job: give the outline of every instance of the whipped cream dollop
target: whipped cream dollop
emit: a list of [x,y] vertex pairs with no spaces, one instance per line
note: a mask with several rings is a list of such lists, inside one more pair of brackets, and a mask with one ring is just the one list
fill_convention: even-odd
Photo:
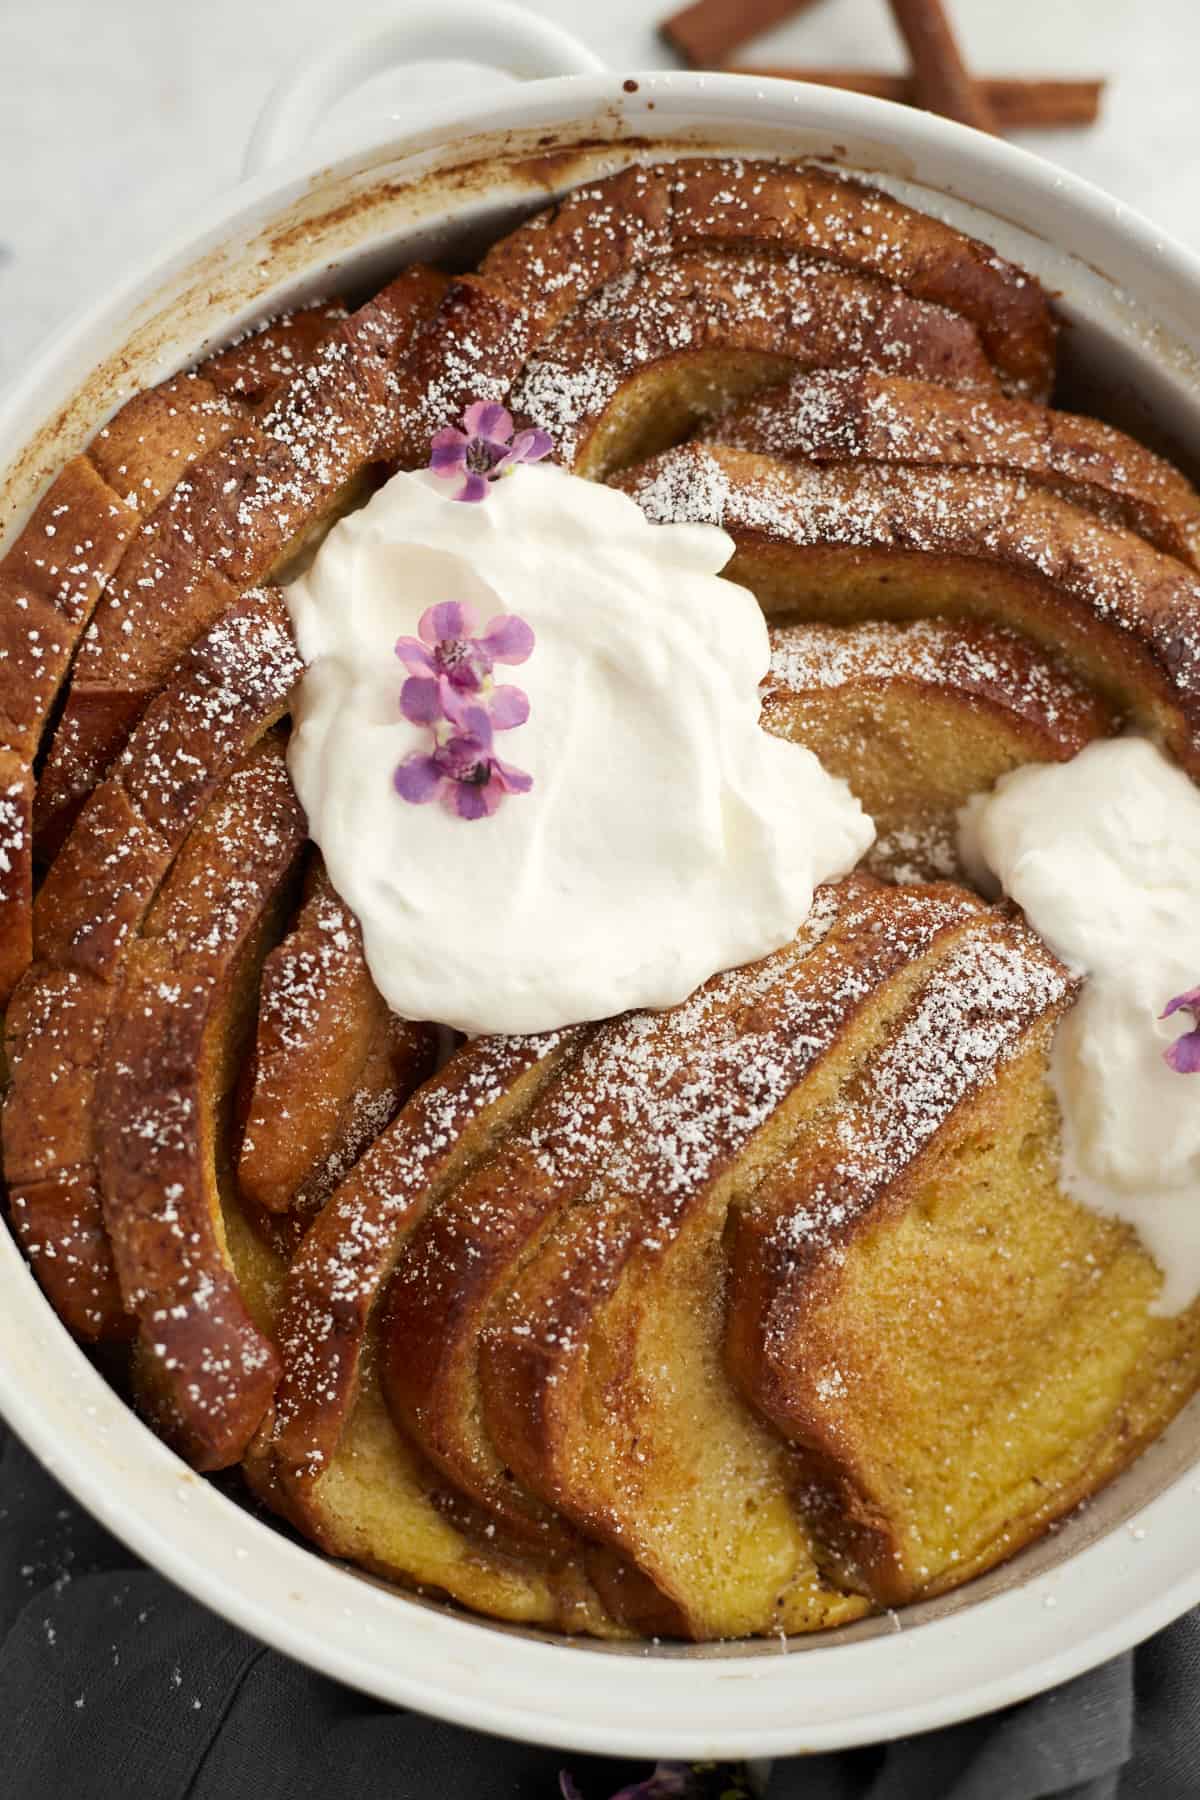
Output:
[[1087,976],[1080,998],[1057,1030],[1051,1074],[1063,1118],[1062,1180],[1066,1190],[1083,1203],[1132,1223],[1164,1272],[1159,1310],[1177,1311],[1200,1292],[1200,1077],[1174,1072],[1163,1051],[1192,1021],[1186,1013],[1160,1019],[1169,1000],[1200,985],[1200,790],[1149,741],[1129,737],[1092,744],[1067,764],[1023,767],[1002,778],[992,793],[972,799],[960,817],[960,845],[967,869],[984,885],[988,874],[1021,906],[1033,927],[1072,970]]
[[[713,526],[653,525],[626,495],[547,466],[516,469],[475,505],[459,503],[430,472],[396,474],[363,509],[339,521],[287,597],[306,670],[296,700],[288,766],[335,888],[361,921],[366,958],[379,990],[396,1013],[473,1032],[533,1032],[683,999],[709,975],[758,958],[788,941],[809,912],[815,885],[852,869],[873,840],[874,828],[844,782],[829,776],[809,750],[774,739],[759,727],[759,683],[769,667],[768,631],[753,596],[718,576],[734,546]],[[497,678],[519,682],[531,702],[528,723],[496,735],[496,752],[533,776],[530,792],[508,795],[493,816],[465,821],[436,804],[406,804],[392,785],[397,764],[429,744],[428,732],[401,717],[398,698],[406,675],[392,648],[400,636],[415,636],[424,611],[442,601],[467,602],[480,621],[513,612],[531,625],[537,642],[527,662]]]

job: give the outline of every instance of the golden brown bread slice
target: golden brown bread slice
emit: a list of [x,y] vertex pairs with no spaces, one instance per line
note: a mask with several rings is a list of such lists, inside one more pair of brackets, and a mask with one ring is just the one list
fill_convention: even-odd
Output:
[[1005,389],[1038,398],[1047,395],[1053,380],[1055,327],[1047,299],[1037,280],[1002,259],[989,247],[863,183],[815,167],[768,160],[684,158],[677,161],[631,167],[562,197],[496,244],[483,259],[479,273],[524,308],[543,337],[596,290],[655,260],[704,253],[803,256],[886,282],[919,299],[958,313],[972,325]]
[[1091,417],[1058,411],[993,392],[960,392],[919,377],[921,372],[882,373],[868,365],[803,374],[760,394],[716,422],[704,435],[722,443],[784,459],[795,458],[816,462],[871,462],[995,470],[1046,486],[1110,522],[1135,530],[1157,548],[1200,567],[1200,495],[1174,466],[1125,434]]
[[976,621],[931,619],[904,624],[884,622],[837,626],[806,622],[771,628],[771,668],[763,687],[763,728],[814,751],[829,772],[846,779],[877,827],[877,837],[864,862],[875,873],[903,881],[963,877],[956,841],[956,814],[972,795],[990,789],[1002,774],[1027,762],[1067,761],[1088,743],[1113,731],[1116,722],[1112,709],[1047,652],[1015,633]]
[[725,574],[753,590],[768,615],[838,622],[936,615],[985,619],[1011,627],[1061,655],[1073,670],[1144,729],[1159,735],[1185,770],[1200,776],[1200,578],[1132,533],[1105,523],[1055,493],[993,472],[783,462],[713,443],[680,447],[614,480],[658,520],[684,519],[722,524],[738,546]]
[[128,948],[177,852],[209,800],[243,755],[281,717],[301,668],[283,599],[274,591],[248,594],[185,655],[168,687],[149,708],[118,765],[86,805],[38,895],[34,924],[34,959],[13,996],[5,1023],[11,1080],[3,1115],[4,1163],[15,1229],[44,1288],[71,1329],[88,1339],[120,1334],[129,1328],[104,1231],[95,1171],[94,1088],[96,1071]]
[[255,1044],[245,1072],[249,1093],[238,1156],[238,1182],[248,1200],[272,1213],[294,1212],[305,1221],[322,1205],[361,1154],[433,1068],[438,1048],[437,1028],[396,1018],[379,995],[366,964],[359,924],[332,887],[318,856],[310,873],[306,897],[291,929],[264,964]]
[[733,1216],[728,1333],[730,1364],[745,1393],[795,1446],[798,1482],[810,1505],[828,1567],[884,1605],[956,1584],[1015,1550],[1104,1483],[1156,1434],[1200,1382],[1200,1306],[1168,1318],[1151,1310],[1161,1277],[1130,1227],[1069,1202],[1058,1185],[1059,1118],[1047,1077],[1050,1039],[1074,986],[1025,927],[1003,920],[979,926],[937,968],[887,1042],[873,1054],[830,1115],[815,1118],[790,1157]]
[[0,1006],[32,956],[33,814],[34,763],[76,645],[102,593],[142,521],[196,459],[231,435],[248,417],[245,403],[269,393],[287,359],[327,327],[339,309],[333,302],[254,329],[235,348],[130,399],[56,478],[0,564]]
[[519,423],[549,433],[560,461],[593,480],[670,445],[741,397],[781,380],[791,369],[820,369],[855,365],[920,374],[936,380],[995,387],[995,378],[973,327],[956,312],[912,297],[898,287],[799,257],[720,256],[712,252],[639,266],[589,297],[540,344],[513,387],[510,403]]
[[129,548],[80,645],[63,711],[38,785],[36,830],[52,845],[84,795],[101,778],[145,705],[165,680],[178,657],[245,586],[275,578],[334,513],[353,499],[389,434],[395,373],[418,326],[444,287],[444,278],[427,269],[408,269],[364,307],[330,331],[309,361],[240,430],[198,461],[155,511]]
[[229,1179],[230,1102],[254,1018],[260,967],[282,917],[305,841],[305,819],[287,774],[282,737],[272,734],[255,745],[223,785],[184,844],[124,960],[123,976],[96,1077],[94,1106],[98,1169],[105,1219],[125,1305],[137,1320],[142,1394],[159,1432],[199,1469],[221,1468],[239,1460],[269,1406],[280,1368],[273,1346],[251,1317],[226,1245],[221,1188]]
[[280,387],[309,362],[332,328],[347,319],[347,307],[338,299],[319,301],[278,314],[240,334],[219,350],[206,357],[202,366],[206,378],[223,393],[254,406]]
[[366,1338],[379,1302],[411,1231],[431,1205],[525,1115],[564,1060],[576,1053],[587,1028],[532,1037],[480,1038],[461,1047],[434,1079],[424,1084],[362,1158],[310,1227],[287,1274],[279,1330],[285,1372],[277,1398],[272,1450],[284,1480],[318,1474],[335,1450],[354,1400]]
[[384,1405],[376,1371],[377,1307],[407,1236],[422,1213],[523,1115],[585,1033],[571,1032],[528,1038],[482,1038],[462,1047],[436,1077],[425,1084],[364,1156],[310,1227],[285,1278],[277,1334],[283,1372],[272,1423],[259,1434],[246,1467],[256,1493],[334,1554],[350,1557],[389,1577],[507,1619],[608,1635],[614,1628],[579,1568],[566,1559],[534,1558],[498,1541],[494,1528],[456,1493],[396,1428]]
[[[546,1502],[629,1555],[676,1608],[681,1634],[701,1639],[818,1629],[855,1615],[844,1594],[822,1582],[814,1566],[807,1526],[791,1492],[785,1448],[745,1407],[726,1375],[723,1353],[724,1277],[722,1238],[729,1206],[779,1160],[812,1110],[829,1103],[915,987],[924,963],[980,913],[981,904],[961,888],[894,889],[859,877],[822,891],[796,942],[758,964],[715,977],[681,1006],[657,1015],[633,1015],[604,1029],[579,1065],[589,1083],[590,1111],[565,1090],[562,1109],[575,1111],[570,1137],[559,1145],[547,1129],[528,1155],[554,1158],[554,1177],[570,1198],[522,1255],[482,1328],[481,1372],[484,1424],[505,1464]],[[582,1192],[573,1185],[580,1166],[589,1177]]]
[[[1054,373],[1055,324],[1040,284],[981,244],[863,184],[806,165],[686,157],[676,162],[634,167],[566,194],[491,248],[476,274],[454,278],[400,374],[392,456],[407,466],[424,462],[432,433],[457,419],[473,399],[506,400],[531,360],[550,358],[539,378],[543,399],[554,373],[552,341],[560,331],[569,352],[571,394],[548,405],[564,436],[573,430],[572,397],[581,417],[589,406],[582,373],[592,367],[582,312],[623,314],[626,346],[636,341],[640,322],[626,301],[644,279],[650,294],[669,276],[671,259],[711,268],[723,258],[734,281],[739,263],[761,272],[768,262],[815,264],[848,277],[848,305],[863,305],[867,286],[876,288],[867,308],[881,320],[890,305],[901,336],[913,338],[909,353],[896,346],[896,362],[932,357],[927,373],[948,376],[983,373],[970,341],[974,338],[1003,387],[1038,399],[1049,392]],[[665,356],[664,399],[704,411],[701,384],[707,352],[695,364]],[[634,379],[627,418],[623,384],[616,393],[613,432],[630,432],[645,427],[655,381]],[[743,377],[768,375],[770,364],[745,362]],[[613,456],[600,437],[595,467]],[[678,336],[686,336],[687,314],[677,320]]]

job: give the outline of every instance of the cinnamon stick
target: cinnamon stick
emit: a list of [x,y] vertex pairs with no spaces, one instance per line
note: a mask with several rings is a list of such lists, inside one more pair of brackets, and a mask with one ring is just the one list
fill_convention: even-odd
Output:
[[909,49],[914,83],[920,104],[931,111],[985,131],[994,132],[997,126],[991,107],[969,73],[941,0],[889,0],[891,11]]
[[[1106,82],[1098,78],[1064,78],[976,77],[976,85],[981,88],[999,129],[1084,127],[1096,122]],[[913,76],[857,69],[831,69],[767,66],[728,65],[727,72],[800,81],[829,86],[907,104],[918,104]]]
[[716,69],[740,46],[814,4],[816,0],[696,0],[692,4],[663,21],[658,29],[665,38],[692,67]]

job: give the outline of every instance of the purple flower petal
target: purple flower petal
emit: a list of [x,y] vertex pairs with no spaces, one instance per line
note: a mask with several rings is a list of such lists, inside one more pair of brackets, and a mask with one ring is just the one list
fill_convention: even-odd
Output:
[[499,781],[506,793],[525,793],[531,790],[534,781],[530,774],[504,762],[497,758],[493,758],[492,763],[495,778]]
[[462,713],[463,738],[452,741],[452,746],[457,742],[464,747],[463,753],[484,757],[491,754],[493,739],[491,720],[486,708],[477,703],[464,705]]
[[498,447],[507,445],[513,434],[513,423],[510,413],[500,404],[495,402],[477,401],[468,406],[463,416],[463,426],[468,436],[480,438],[487,444]]
[[441,783],[441,771],[434,756],[417,752],[405,759],[397,768],[394,774],[394,786],[401,798],[412,804],[424,804],[433,799]]
[[1193,1029],[1183,1034],[1164,1050],[1164,1059],[1175,1072],[1182,1074],[1200,1073],[1200,987],[1183,993],[1170,1000],[1159,1017],[1164,1020],[1182,1010],[1191,1013],[1193,1020]]
[[449,479],[465,471],[470,440],[464,433],[453,427],[447,427],[437,432],[431,441],[430,468],[438,478]]
[[415,637],[401,637],[395,644],[395,654],[413,674],[436,674],[437,670],[436,664],[428,648]]
[[545,432],[530,428],[517,434],[508,450],[496,465],[496,473],[506,472],[519,464],[537,462],[549,455],[553,449],[553,441]]
[[499,615],[489,621],[480,643],[494,661],[509,664],[518,664],[526,660],[535,646],[535,635],[528,623],[517,615]]
[[426,676],[410,676],[401,689],[399,705],[402,716],[411,723],[422,726],[433,726],[442,719],[444,712],[439,680]]
[[439,695],[442,712],[446,720],[461,730],[465,728],[465,710],[476,703],[475,698],[478,683],[463,692],[449,679],[442,675],[439,685]]
[[514,729],[527,722],[530,712],[530,703],[525,691],[514,685],[503,685],[493,689],[488,697],[489,711],[494,730],[500,731]]
[[472,610],[467,604],[456,602],[443,602],[430,607],[423,613],[418,626],[419,635],[423,643],[432,647],[443,641],[465,637],[471,634],[476,628],[476,620]]
[[469,472],[466,476],[462,488],[451,498],[457,502],[477,503],[486,499],[489,491],[489,482],[486,476],[477,472]]
[[1200,1030],[1194,1030],[1181,1036],[1164,1051],[1164,1057],[1167,1063],[1175,1072],[1186,1075],[1200,1073]]
[[465,782],[454,782],[449,785],[444,803],[447,809],[463,820],[472,821],[488,816],[494,809],[488,798],[488,787],[492,784],[476,784]]

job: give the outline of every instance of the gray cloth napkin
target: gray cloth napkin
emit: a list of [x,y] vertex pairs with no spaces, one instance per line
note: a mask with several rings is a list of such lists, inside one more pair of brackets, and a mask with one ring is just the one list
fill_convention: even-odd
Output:
[[[558,1800],[560,1769],[568,1767],[584,1800],[601,1800],[647,1775],[648,1768],[502,1742],[378,1704],[263,1648],[150,1572],[74,1505],[10,1434],[0,1437],[0,1797],[19,1800]],[[867,1750],[779,1761],[769,1777],[769,1800],[1200,1800],[1200,1614],[1193,1614],[1136,1651],[1075,1682],[981,1721]],[[707,1778],[706,1791],[719,1794],[723,1782]]]

